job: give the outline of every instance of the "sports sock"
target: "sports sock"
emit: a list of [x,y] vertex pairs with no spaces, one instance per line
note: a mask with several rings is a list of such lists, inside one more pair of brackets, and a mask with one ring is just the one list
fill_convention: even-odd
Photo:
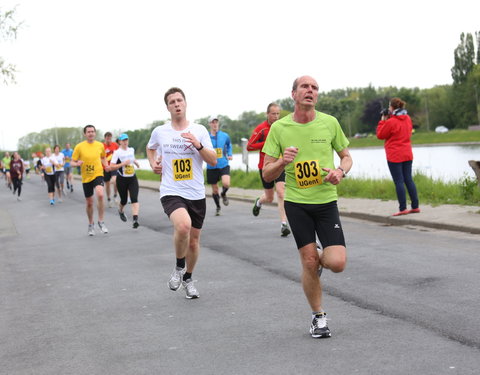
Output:
[[188,281],[186,280],[191,279],[192,275],[192,273],[190,273],[186,272],[183,276],[183,281]]
[[222,191],[221,195],[224,196],[225,196],[227,192],[229,189],[229,188],[222,187]]
[[186,263],[185,257],[183,258],[177,258],[176,261],[176,267],[181,268],[181,269],[185,268],[185,261]]
[[220,209],[220,205],[219,194],[212,194],[213,199],[218,209],[219,207]]

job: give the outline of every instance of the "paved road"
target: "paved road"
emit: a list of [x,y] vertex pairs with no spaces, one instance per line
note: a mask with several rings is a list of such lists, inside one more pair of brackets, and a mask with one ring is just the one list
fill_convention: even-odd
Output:
[[82,196],[78,190],[54,207],[48,206],[46,189],[35,177],[24,184],[24,200],[18,203],[4,187],[0,187],[0,335],[0,374],[309,374],[315,372],[331,374],[478,374],[480,366],[480,325],[477,318],[479,307],[480,236],[415,227],[392,227],[350,218],[343,219],[349,250],[349,263],[345,272],[337,275],[324,271],[325,303],[333,338],[313,341],[308,335],[309,313],[299,282],[299,262],[292,238],[280,238],[275,207],[265,207],[258,218],[251,216],[249,203],[232,201],[220,217],[215,217],[213,205],[208,202],[208,214],[202,236],[202,253],[195,276],[201,296],[199,300],[185,300],[183,291],[171,292],[165,285],[174,263],[170,225],[160,206],[157,192],[141,189],[141,226],[137,231],[119,220],[113,208],[108,210],[106,221],[111,233],[88,238]]

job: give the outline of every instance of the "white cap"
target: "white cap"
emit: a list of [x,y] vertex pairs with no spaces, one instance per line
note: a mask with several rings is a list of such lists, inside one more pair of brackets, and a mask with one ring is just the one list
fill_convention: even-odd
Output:
[[209,123],[215,120],[219,120],[219,119],[218,115],[211,115],[209,118]]

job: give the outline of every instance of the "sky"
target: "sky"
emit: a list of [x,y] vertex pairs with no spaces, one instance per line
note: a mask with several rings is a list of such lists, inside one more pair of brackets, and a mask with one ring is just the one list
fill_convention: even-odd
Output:
[[406,0],[398,2],[373,1],[271,0],[256,1],[194,0],[173,1],[151,0],[41,0],[1,0],[0,11],[16,8],[16,17],[23,25],[15,41],[0,41],[0,56],[17,67],[16,84],[0,84],[0,149],[16,150],[19,137],[53,127],[81,127],[91,123],[103,131],[118,131],[144,128],[154,121],[170,118],[163,101],[164,91],[173,86],[183,88],[187,99],[187,117],[190,121],[218,113],[235,119],[244,111],[263,112],[271,101],[290,97],[292,81],[300,75],[311,75],[316,79],[322,92],[349,87],[386,86],[429,88],[437,85],[450,84],[454,50],[460,42],[460,33],[480,31],[480,2],[468,0],[435,2]]

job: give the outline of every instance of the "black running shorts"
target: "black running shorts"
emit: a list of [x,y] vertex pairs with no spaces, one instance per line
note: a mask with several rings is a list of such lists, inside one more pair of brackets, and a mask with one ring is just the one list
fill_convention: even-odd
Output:
[[262,183],[264,189],[272,189],[274,188],[274,184],[278,182],[285,182],[285,172],[283,171],[279,177],[273,181],[271,182],[266,182],[263,178],[261,169],[259,169],[259,171]]
[[161,202],[165,212],[169,218],[171,214],[177,209],[182,208],[186,209],[191,219],[192,223],[192,227],[198,229],[202,229],[203,223],[205,217],[206,211],[206,200],[205,198],[198,200],[189,200],[179,196],[168,195],[161,198]]
[[207,184],[212,185],[216,184],[220,180],[223,175],[230,175],[230,166],[228,165],[227,167],[221,168],[209,169],[207,168],[206,172],[207,180]]
[[330,246],[337,245],[345,246],[345,241],[336,201],[331,202],[324,204],[304,204],[285,201],[284,205],[287,216],[298,250],[308,244],[316,242],[316,234],[323,248]]
[[103,176],[98,176],[93,180],[87,183],[83,183],[83,189],[85,198],[89,198],[89,197],[93,196],[95,187],[99,185],[104,186],[104,183]]

